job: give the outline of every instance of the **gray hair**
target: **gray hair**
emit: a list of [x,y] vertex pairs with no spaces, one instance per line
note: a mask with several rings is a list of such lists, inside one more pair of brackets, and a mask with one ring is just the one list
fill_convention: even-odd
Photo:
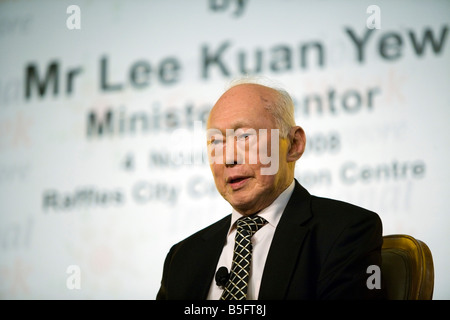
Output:
[[227,90],[235,86],[243,84],[256,84],[264,86],[270,88],[274,90],[278,93],[278,99],[271,105],[266,106],[266,110],[271,113],[275,120],[276,124],[280,131],[280,137],[287,138],[291,128],[295,126],[294,105],[293,101],[289,93],[279,85],[272,80],[261,76],[257,77],[244,76],[239,78],[233,79],[229,84]]

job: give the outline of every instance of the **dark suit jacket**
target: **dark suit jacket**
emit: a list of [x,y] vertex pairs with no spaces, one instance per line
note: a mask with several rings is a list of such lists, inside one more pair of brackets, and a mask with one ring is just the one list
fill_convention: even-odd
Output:
[[[373,265],[381,266],[382,225],[379,216],[375,213],[344,202],[312,196],[295,180],[295,188],[276,229],[268,254],[262,278],[259,295],[259,300],[298,299],[359,299],[382,298],[382,292],[378,289],[369,290],[366,284],[368,277],[372,275],[367,273],[368,266]],[[156,299],[185,300],[206,299],[230,225],[231,214],[173,246],[166,257],[160,289]]]

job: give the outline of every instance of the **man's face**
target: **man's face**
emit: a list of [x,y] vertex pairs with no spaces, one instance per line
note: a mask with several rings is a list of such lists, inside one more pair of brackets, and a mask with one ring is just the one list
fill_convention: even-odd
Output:
[[[277,96],[277,92],[272,89],[258,85],[250,84],[244,84],[233,87],[222,95],[211,111],[207,126],[208,130],[220,131],[220,138],[216,133],[208,142],[208,148],[218,148],[222,149],[223,158],[212,160],[211,167],[216,186],[221,195],[241,214],[248,215],[255,213],[270,205],[289,184],[292,180],[293,176],[287,165],[286,156],[289,146],[288,140],[271,135],[273,129],[279,129],[272,115],[266,110],[264,106],[272,105]],[[264,174],[264,169],[274,164],[265,161],[261,162],[260,148],[264,143],[269,156],[277,160],[277,170],[268,174]],[[245,132],[260,133],[259,129],[267,129],[267,135],[246,135]],[[274,143],[278,145],[279,155],[270,155]],[[238,143],[233,136],[227,136],[227,131],[236,133]],[[252,151],[257,150],[257,157],[252,160],[250,158]]]

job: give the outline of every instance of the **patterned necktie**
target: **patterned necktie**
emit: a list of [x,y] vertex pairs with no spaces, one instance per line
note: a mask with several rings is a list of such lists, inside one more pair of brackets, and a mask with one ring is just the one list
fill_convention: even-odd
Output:
[[235,240],[234,252],[230,276],[229,280],[221,296],[221,300],[246,300],[247,294],[247,289],[251,263],[252,250],[251,237],[262,227],[268,222],[261,217],[257,216],[249,217],[251,216],[246,216],[237,220],[237,230]]

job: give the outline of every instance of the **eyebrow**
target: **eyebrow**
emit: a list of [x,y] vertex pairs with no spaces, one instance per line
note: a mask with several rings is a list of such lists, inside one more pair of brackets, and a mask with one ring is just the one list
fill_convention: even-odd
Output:
[[209,129],[216,129],[222,132],[226,132],[224,131],[228,129],[234,130],[238,130],[236,129],[248,127],[249,128],[251,127],[250,123],[244,120],[237,120],[236,122],[232,123],[229,127],[225,128],[224,129],[211,126],[210,127]]
[[248,122],[241,120],[237,120],[239,121],[234,122],[231,128],[226,128],[228,129],[232,129],[236,130],[237,129],[246,127],[250,127],[250,124]]

